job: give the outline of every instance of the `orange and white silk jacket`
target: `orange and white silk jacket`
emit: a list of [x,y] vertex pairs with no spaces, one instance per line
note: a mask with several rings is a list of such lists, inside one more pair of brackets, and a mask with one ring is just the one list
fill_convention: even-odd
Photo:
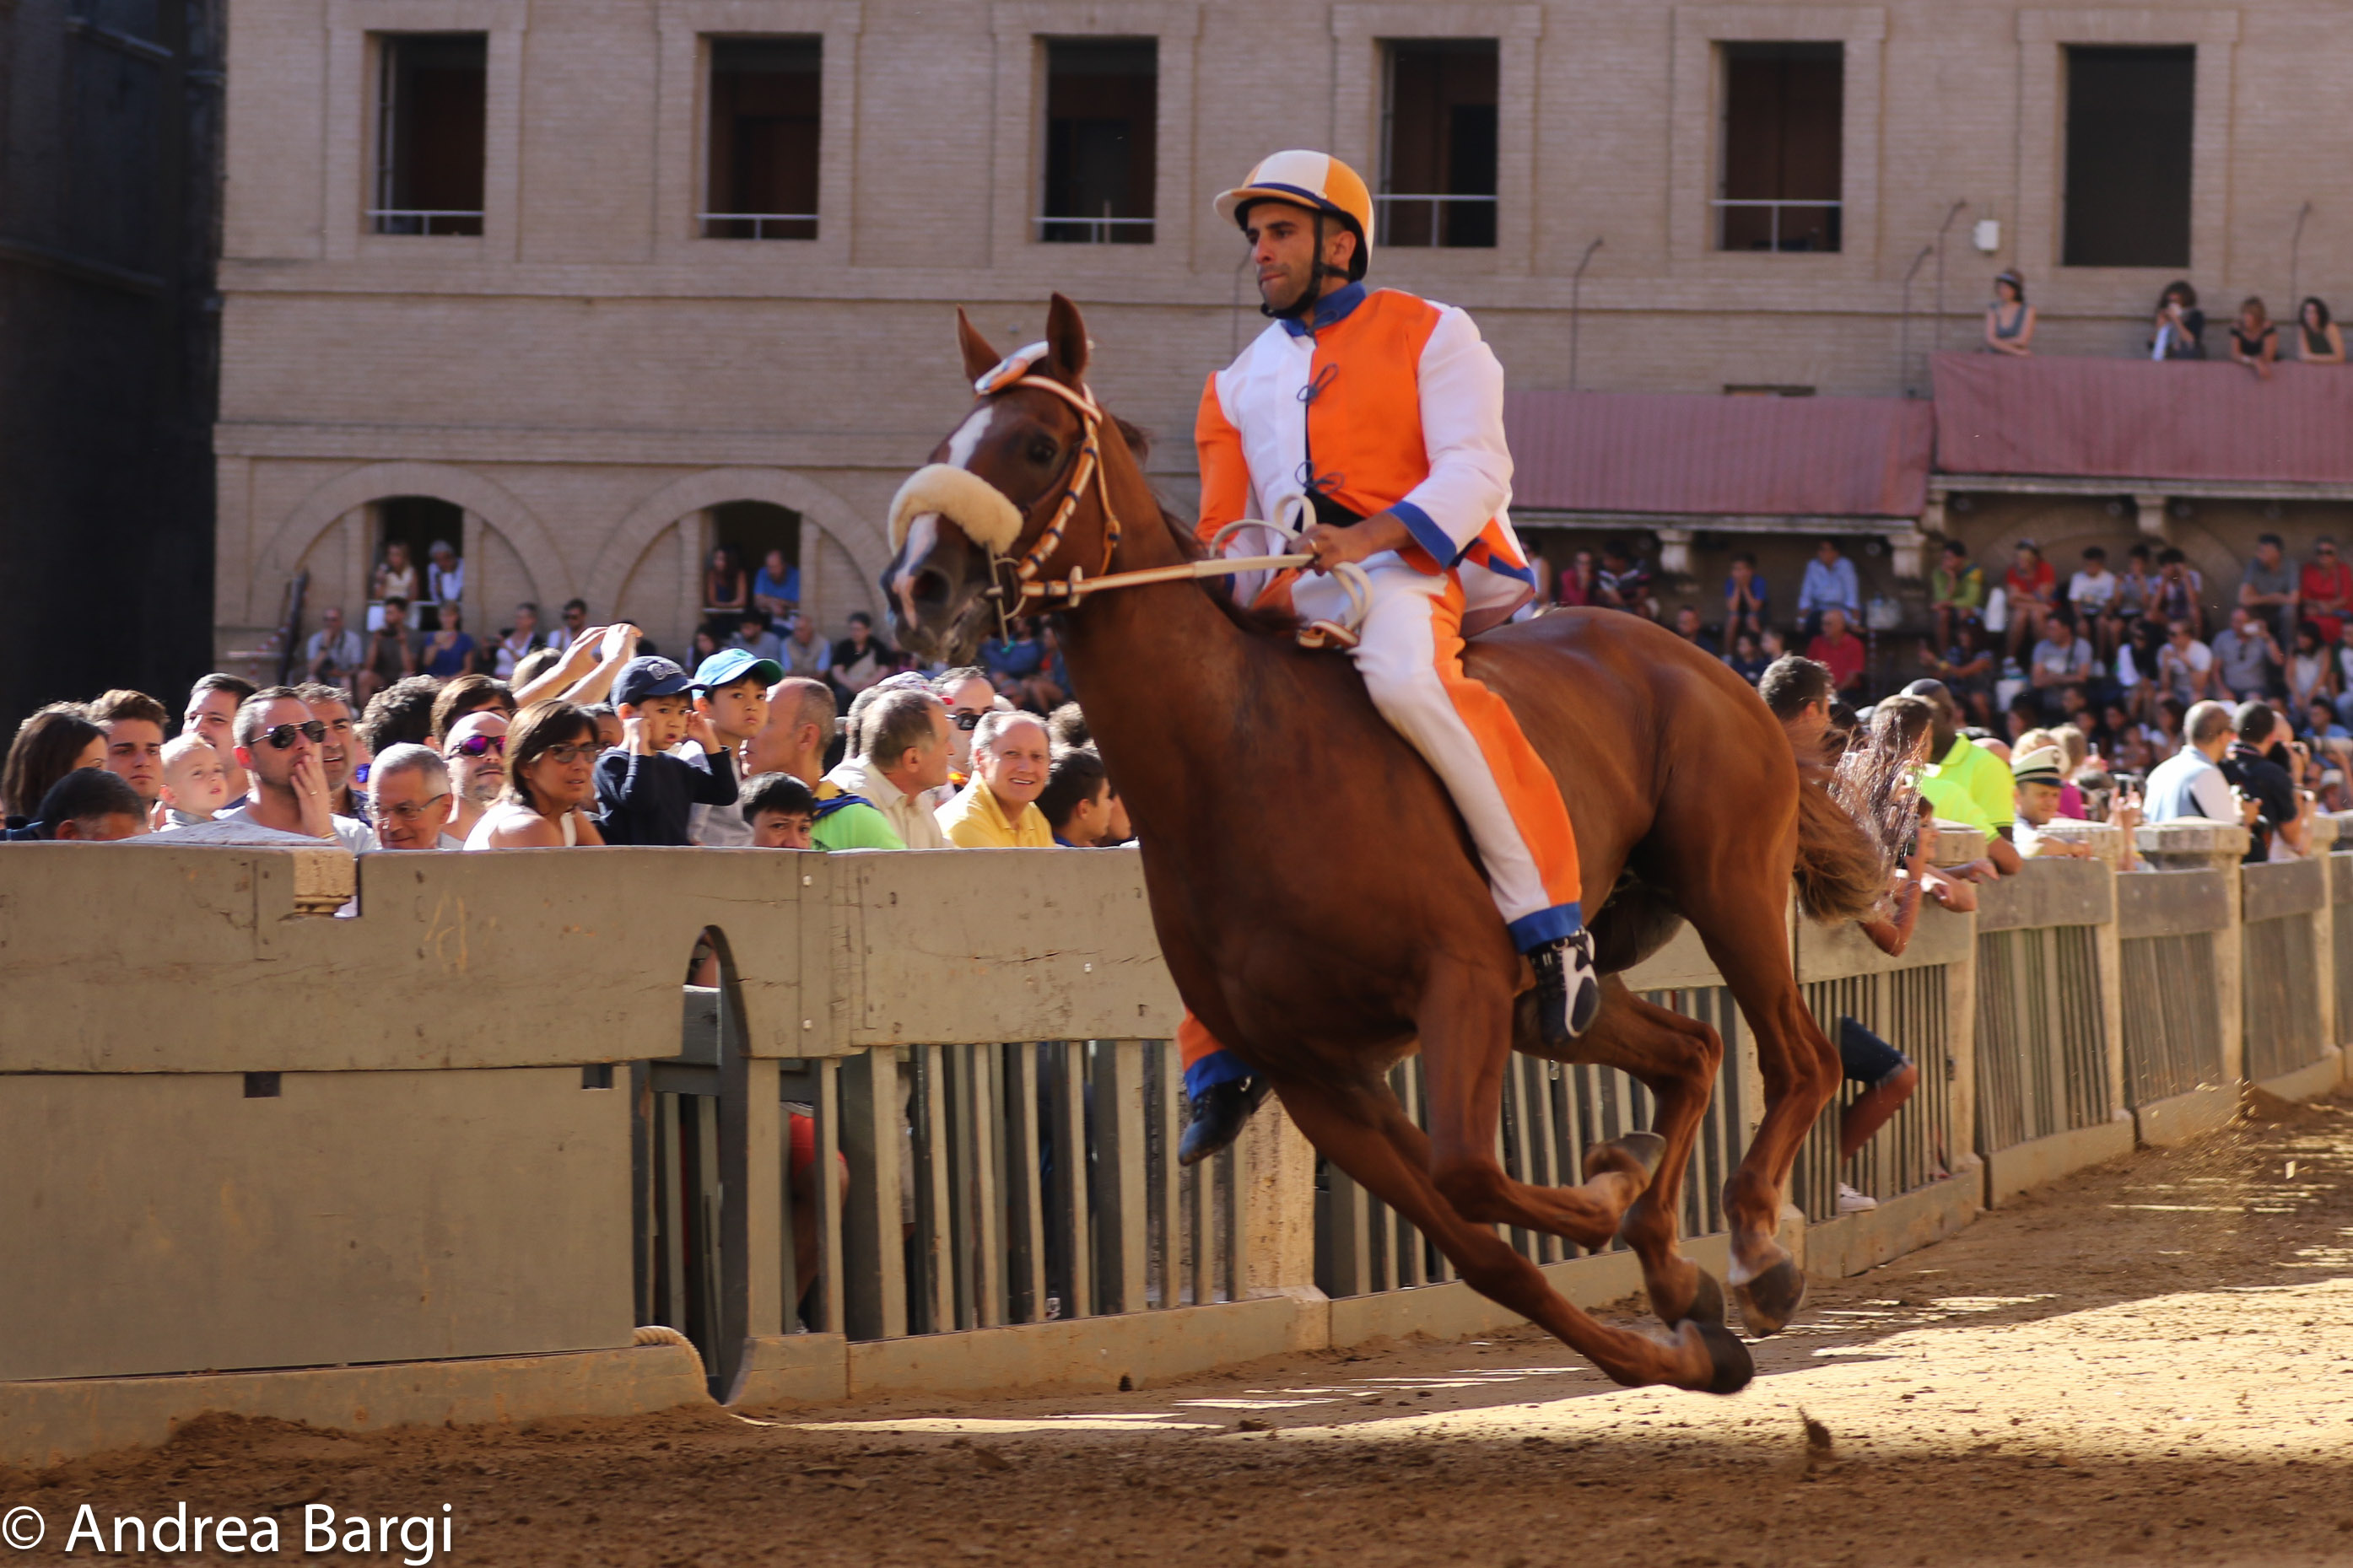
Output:
[[[1405,293],[1352,284],[1318,301],[1313,332],[1290,318],[1272,322],[1229,367],[1208,379],[1195,432],[1202,488],[1198,531],[1205,544],[1224,525],[1244,517],[1287,521],[1312,490],[1357,518],[1391,510],[1406,522],[1416,542],[1398,556],[1419,572],[1459,571],[1470,616],[1486,623],[1504,617],[1533,595],[1535,580],[1507,516],[1513,468],[1503,431],[1503,369],[1465,311]],[[1262,533],[1245,530],[1228,542],[1229,553],[1254,555],[1277,547]]]

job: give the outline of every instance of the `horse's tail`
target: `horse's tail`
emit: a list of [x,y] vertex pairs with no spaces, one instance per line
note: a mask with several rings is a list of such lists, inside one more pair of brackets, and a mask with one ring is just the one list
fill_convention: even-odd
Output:
[[1800,759],[1799,838],[1795,877],[1800,909],[1811,919],[1827,923],[1867,917],[1887,893],[1899,848],[1916,822],[1916,789],[1904,758],[1873,745],[1849,752],[1837,768]]

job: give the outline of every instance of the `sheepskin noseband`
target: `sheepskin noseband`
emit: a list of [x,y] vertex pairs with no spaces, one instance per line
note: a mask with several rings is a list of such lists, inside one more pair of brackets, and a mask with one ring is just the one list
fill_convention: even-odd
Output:
[[894,553],[903,546],[913,518],[934,512],[960,530],[976,545],[997,554],[1010,554],[1023,529],[1023,515],[997,489],[967,469],[936,462],[917,470],[900,487],[890,511],[890,537]]

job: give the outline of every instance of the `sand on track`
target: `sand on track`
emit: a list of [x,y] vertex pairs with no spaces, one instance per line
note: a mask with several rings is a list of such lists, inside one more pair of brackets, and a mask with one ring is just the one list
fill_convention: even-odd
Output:
[[2332,1101],[2174,1152],[2141,1152],[1991,1215],[1952,1240],[1813,1294],[1791,1331],[1757,1346],[1759,1377],[1738,1396],[1617,1389],[1552,1340],[1524,1328],[1469,1344],[1407,1342],[1286,1358],[1136,1394],[879,1402],[735,1415],[707,1409],[631,1419],[343,1436],[273,1423],[204,1418],[158,1451],[99,1457],[37,1475],[0,1473],[0,1510],[30,1504],[51,1521],[48,1541],[16,1562],[52,1561],[78,1507],[152,1517],[185,1498],[198,1513],[277,1512],[296,1561],[304,1503],[375,1518],[452,1510],[456,1563],[642,1565],[943,1563],[1479,1564],[1505,1568],[1611,1565],[2353,1563],[2353,1108]]

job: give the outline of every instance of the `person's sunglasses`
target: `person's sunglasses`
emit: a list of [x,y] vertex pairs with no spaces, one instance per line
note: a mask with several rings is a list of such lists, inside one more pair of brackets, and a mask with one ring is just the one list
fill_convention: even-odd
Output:
[[951,710],[949,716],[954,726],[960,731],[972,731],[986,715],[982,712],[960,710]]
[[314,743],[323,742],[327,733],[325,723],[314,720],[301,724],[290,723],[280,724],[265,731],[259,738],[275,750],[282,751],[292,747],[298,732]]
[[604,749],[595,742],[583,743],[551,745],[542,754],[563,764],[568,764],[585,759],[593,759]]
[[503,756],[507,740],[502,736],[475,734],[471,735],[458,742],[453,749],[453,752],[470,758],[479,758],[486,754],[495,753]]
[[398,803],[376,809],[379,821],[397,820],[404,823],[414,823],[423,818],[436,805],[449,798],[448,793],[435,795],[424,803]]

